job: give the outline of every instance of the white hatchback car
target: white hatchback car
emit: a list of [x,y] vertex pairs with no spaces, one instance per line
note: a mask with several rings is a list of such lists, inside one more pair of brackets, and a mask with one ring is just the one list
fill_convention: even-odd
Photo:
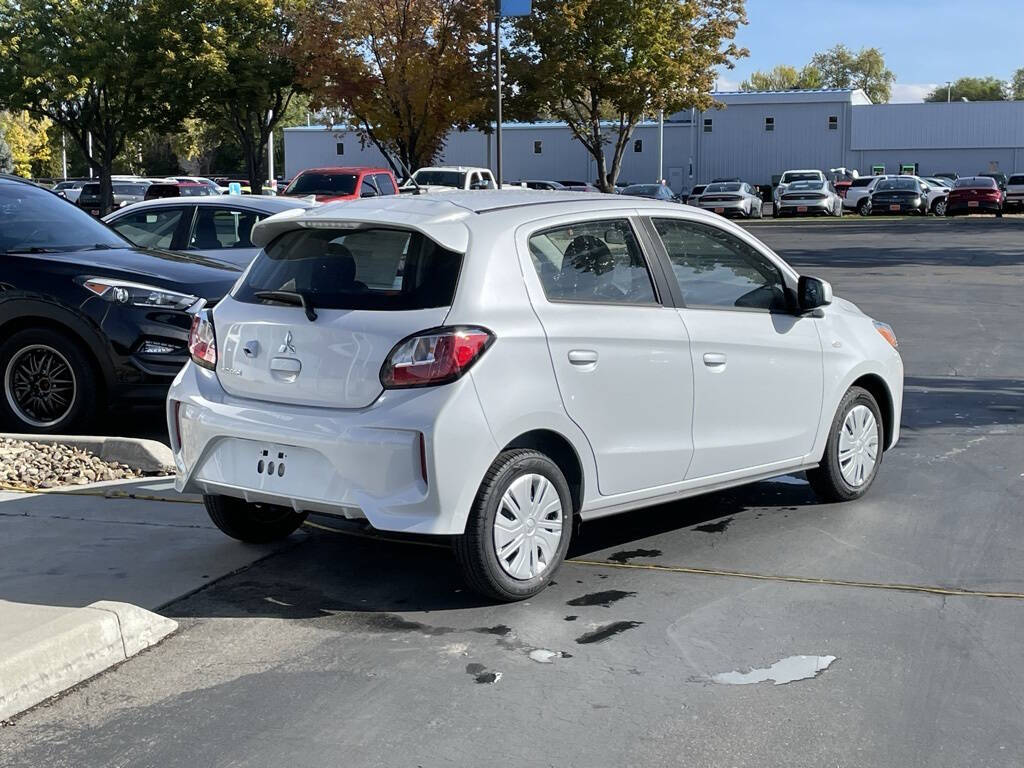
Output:
[[179,490],[201,492],[215,525],[235,539],[258,542],[286,537],[312,512],[362,519],[378,530],[454,537],[454,551],[472,588],[499,600],[523,599],[542,590],[565,556],[574,522],[802,470],[822,500],[849,500],[865,494],[899,432],[903,370],[892,329],[832,295],[828,283],[798,274],[754,236],[716,215],[680,205],[617,196],[523,190],[385,197],[280,213],[257,224],[252,239],[264,248],[227,297],[195,317],[190,342],[192,360],[175,379],[166,404]]

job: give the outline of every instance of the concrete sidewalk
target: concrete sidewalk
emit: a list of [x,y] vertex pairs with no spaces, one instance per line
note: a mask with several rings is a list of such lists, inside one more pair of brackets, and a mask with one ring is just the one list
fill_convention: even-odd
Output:
[[284,543],[264,546],[246,545],[229,539],[212,525],[199,499],[175,494],[171,481],[153,479],[88,487],[69,493],[28,494],[0,492],[0,719],[6,718],[96,674],[156,642],[174,630],[176,623],[151,612],[220,578],[298,541],[301,534]]

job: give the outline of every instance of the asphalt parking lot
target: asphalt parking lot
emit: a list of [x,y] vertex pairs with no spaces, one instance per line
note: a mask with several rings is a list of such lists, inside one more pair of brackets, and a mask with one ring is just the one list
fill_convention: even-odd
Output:
[[161,610],[183,627],[165,642],[0,729],[0,766],[504,766],[1010,766],[1024,761],[1024,633],[1024,425],[1024,219],[751,223],[750,228],[801,271],[831,280],[836,292],[896,328],[907,370],[902,440],[885,458],[877,484],[862,502],[818,505],[802,477],[788,477],[585,525],[553,586],[528,603],[489,607],[463,588],[447,549],[342,535],[320,518],[286,548]]

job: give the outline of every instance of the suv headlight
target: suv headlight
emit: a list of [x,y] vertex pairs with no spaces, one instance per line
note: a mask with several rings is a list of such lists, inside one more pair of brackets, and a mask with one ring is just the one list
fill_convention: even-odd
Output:
[[196,296],[168,290],[160,287],[128,281],[99,278],[85,278],[82,282],[83,286],[96,295],[111,303],[143,307],[185,310],[199,300]]

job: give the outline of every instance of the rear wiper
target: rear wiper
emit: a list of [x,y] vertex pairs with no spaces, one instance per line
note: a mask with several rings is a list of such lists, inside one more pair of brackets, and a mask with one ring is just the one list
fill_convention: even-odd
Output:
[[302,307],[308,320],[313,323],[317,318],[317,314],[309,297],[304,293],[296,291],[278,290],[254,291],[255,297],[261,300],[275,301],[296,306]]

